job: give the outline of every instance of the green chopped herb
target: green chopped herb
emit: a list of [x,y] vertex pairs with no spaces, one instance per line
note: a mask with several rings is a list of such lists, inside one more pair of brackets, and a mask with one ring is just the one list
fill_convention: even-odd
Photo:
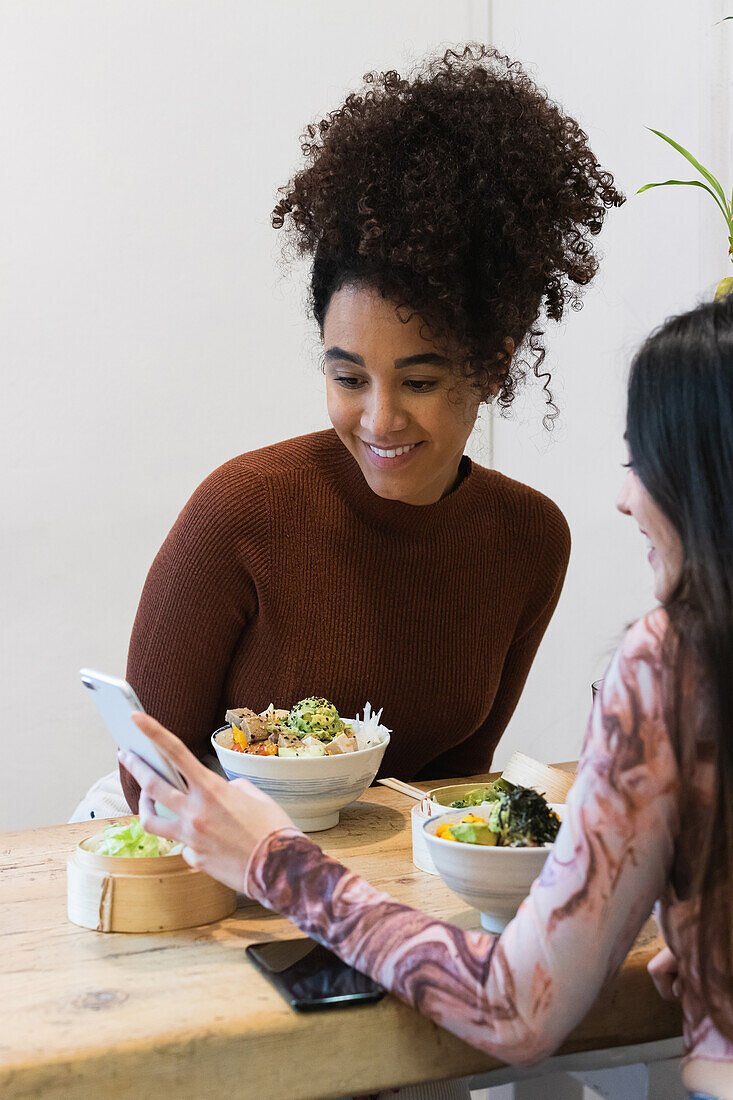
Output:
[[462,809],[479,805],[484,802],[492,802],[498,800],[502,795],[514,789],[514,785],[502,777],[492,782],[473,789],[467,792],[463,799],[457,800],[449,804],[450,808]]
[[539,846],[554,842],[560,827],[560,821],[556,813],[551,809],[543,795],[528,788],[516,786],[513,790],[503,795],[492,807],[489,817],[489,827],[500,834],[499,845],[504,846]]

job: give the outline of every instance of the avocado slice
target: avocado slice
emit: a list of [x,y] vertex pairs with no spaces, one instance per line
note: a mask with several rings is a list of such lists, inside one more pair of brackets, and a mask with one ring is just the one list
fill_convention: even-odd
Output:
[[498,833],[492,831],[487,824],[481,824],[457,822],[450,825],[451,832],[455,840],[460,842],[491,846],[496,845],[499,837]]

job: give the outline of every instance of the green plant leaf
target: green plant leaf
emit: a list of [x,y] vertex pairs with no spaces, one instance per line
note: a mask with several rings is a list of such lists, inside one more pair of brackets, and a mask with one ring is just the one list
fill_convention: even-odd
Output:
[[712,189],[702,182],[695,180],[686,181],[676,180],[670,180],[662,182],[645,184],[637,192],[637,195],[651,188],[673,185],[692,186],[701,188],[708,192],[714,199],[724,216],[729,229],[733,229],[729,215],[727,211],[721,203]]
[[723,18],[712,25],[716,26],[725,21],[732,20],[733,16],[728,16]]
[[691,153],[667,135],[660,131],[650,128],[650,130],[669,144],[689,161],[711,185],[719,196],[722,201],[722,207],[727,221],[730,221],[730,212],[728,208],[726,196],[721,185],[714,175],[707,170]]

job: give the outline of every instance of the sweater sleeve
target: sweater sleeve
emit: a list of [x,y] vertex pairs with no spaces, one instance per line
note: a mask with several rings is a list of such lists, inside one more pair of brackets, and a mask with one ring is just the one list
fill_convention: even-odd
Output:
[[678,826],[678,769],[664,723],[660,697],[659,622],[651,619],[633,627],[611,665],[590,720],[577,779],[569,797],[563,825],[544,868],[516,916],[500,938],[483,932],[463,930],[400,904],[341,866],[295,829],[272,833],[253,853],[244,885],[249,895],[290,918],[300,928],[443,1027],[491,1055],[512,1063],[530,1063],[550,1055],[588,1011],[605,980],[620,966],[668,878]]
[[[216,711],[234,650],[244,630],[257,612],[258,601],[255,577],[265,576],[268,566],[266,492],[257,476],[243,477],[235,461],[218,469],[200,485],[184,508],[155,559],[145,583],[132,632],[128,656],[127,677],[146,711],[175,733],[199,756],[210,750],[209,738],[224,717]],[[122,787],[131,810],[137,813],[140,787],[124,768],[120,768]]]
[[562,590],[570,555],[570,530],[559,507],[543,496],[544,529],[539,552],[536,556],[529,593],[520,614],[514,636],[506,653],[499,682],[489,713],[481,725],[462,742],[448,750],[430,763],[425,776],[431,779],[455,778],[490,771],[495,748],[509,723],[519,700],[537,651],[557,605]]

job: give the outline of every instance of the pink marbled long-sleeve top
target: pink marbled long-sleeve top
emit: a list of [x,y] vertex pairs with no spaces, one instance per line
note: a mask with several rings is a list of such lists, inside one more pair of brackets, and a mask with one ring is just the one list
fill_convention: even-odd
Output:
[[[658,898],[666,938],[679,961],[687,1045],[692,1055],[733,1061],[733,1045],[717,1032],[702,1007],[694,958],[697,915],[693,902],[680,900],[673,885],[685,845],[680,845],[680,780],[677,760],[665,725],[661,700],[662,642],[667,624],[666,614],[659,609],[632,626],[611,662],[590,718],[577,775],[560,832],[543,869],[515,918],[499,938],[484,932],[463,930],[400,904],[334,860],[295,828],[271,833],[254,851],[244,884],[248,895],[291,919],[301,929],[436,1022],[473,1045],[507,1062],[528,1063],[548,1056],[588,1011],[605,980],[620,966]],[[692,776],[704,800],[712,776]]]

